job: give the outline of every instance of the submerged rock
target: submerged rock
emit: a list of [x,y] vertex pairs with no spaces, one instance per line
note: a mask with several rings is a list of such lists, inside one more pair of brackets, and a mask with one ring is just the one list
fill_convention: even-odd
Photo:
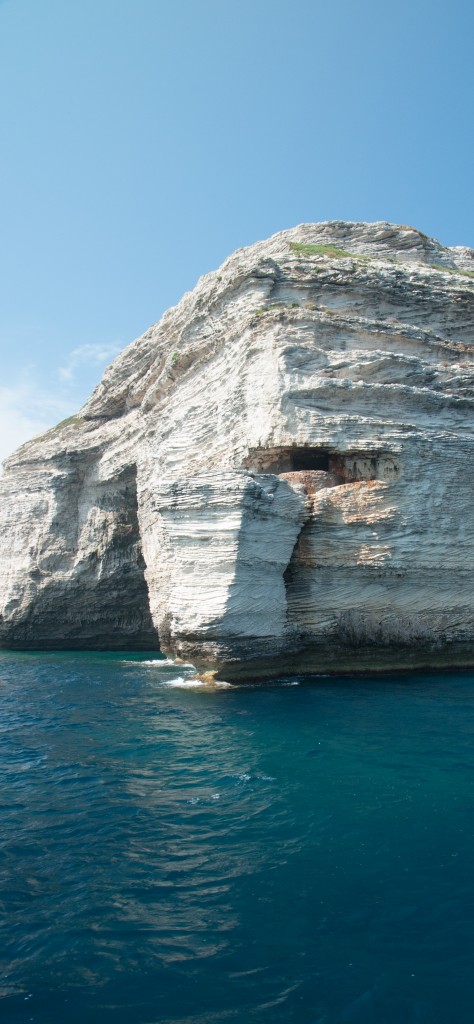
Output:
[[473,398],[474,250],[445,247],[412,228],[386,224],[328,223],[300,226],[235,253],[114,361],[79,414],[21,448],[7,460],[0,486],[0,643],[9,648],[161,648],[227,678],[268,675],[286,671],[374,671],[407,667],[474,664],[474,598],[471,580],[474,556],[472,460],[474,455]]

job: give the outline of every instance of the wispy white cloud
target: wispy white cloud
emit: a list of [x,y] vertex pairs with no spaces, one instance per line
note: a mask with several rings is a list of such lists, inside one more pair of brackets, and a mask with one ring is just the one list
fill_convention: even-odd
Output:
[[74,400],[63,395],[45,390],[40,388],[33,371],[29,370],[24,372],[20,380],[14,386],[0,386],[0,463],[20,445],[32,437],[42,433],[53,425],[73,412],[75,405]]
[[78,372],[86,366],[91,367],[97,367],[104,366],[108,363],[120,352],[122,345],[116,342],[109,344],[99,344],[87,343],[77,347],[72,350],[69,355],[65,365],[59,368],[58,373],[60,380],[66,384],[70,384],[74,382]]
[[0,385],[0,463],[18,447],[31,438],[42,433],[63,419],[75,413],[84,402],[100,376],[101,371],[118,353],[122,346],[117,342],[106,344],[84,344],[72,350],[61,367],[52,374],[51,384],[45,384],[38,368],[32,365],[24,369],[20,377],[9,384]]

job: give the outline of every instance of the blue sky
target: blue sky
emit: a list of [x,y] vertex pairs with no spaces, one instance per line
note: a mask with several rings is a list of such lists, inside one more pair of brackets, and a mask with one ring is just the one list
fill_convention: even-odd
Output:
[[2,376],[0,383],[0,458],[28,437],[73,412],[83,402],[114,354],[151,324],[207,271],[217,266],[233,250],[303,221],[383,219],[413,225],[449,244],[474,245],[472,120],[474,9],[466,0],[440,4],[433,0],[399,0],[395,5],[367,0],[167,0],[0,0],[0,74],[2,219],[0,333]]

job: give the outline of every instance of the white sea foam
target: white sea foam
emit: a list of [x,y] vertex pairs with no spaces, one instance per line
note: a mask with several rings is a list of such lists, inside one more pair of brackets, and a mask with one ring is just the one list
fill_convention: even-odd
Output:
[[121,663],[128,666],[134,667],[151,666],[168,667],[174,665],[174,661],[170,658],[163,658],[161,659],[139,660],[123,660]]
[[171,680],[163,680],[161,685],[180,687],[184,688],[203,687],[207,689],[224,688],[231,687],[232,684],[224,681],[210,681],[201,679],[197,676],[187,677],[181,676]]
[[144,665],[150,665],[162,667],[166,667],[174,665],[173,659],[169,658],[159,659],[145,660],[137,664]]
[[199,679],[195,678],[187,678],[180,676],[170,680],[163,680],[161,685],[165,686],[179,688],[189,688],[200,687],[204,685],[203,681]]

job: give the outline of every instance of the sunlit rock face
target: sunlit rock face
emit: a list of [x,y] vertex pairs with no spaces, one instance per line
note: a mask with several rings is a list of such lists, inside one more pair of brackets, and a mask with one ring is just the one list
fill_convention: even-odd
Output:
[[330,223],[301,226],[234,254],[116,359],[78,417],[21,448],[7,463],[1,485],[1,639],[4,646],[147,647],[160,646],[226,678],[263,676],[288,671],[374,671],[407,667],[474,664],[473,526],[471,465],[474,453],[473,392],[474,250],[445,247],[413,229],[385,224]]

